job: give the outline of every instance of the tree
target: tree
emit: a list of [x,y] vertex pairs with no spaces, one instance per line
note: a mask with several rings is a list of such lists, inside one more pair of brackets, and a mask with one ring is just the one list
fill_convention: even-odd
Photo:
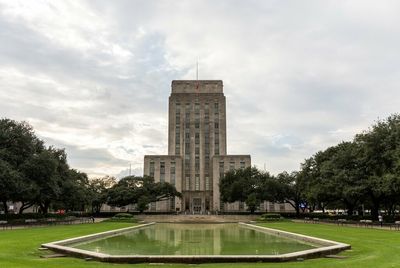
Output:
[[18,191],[18,186],[20,179],[21,181],[22,174],[21,174],[17,171],[11,167],[11,165],[6,162],[2,160],[0,160],[0,200],[2,203],[4,210],[7,215],[8,211],[8,208],[7,201],[14,200],[16,199]]
[[268,173],[264,173],[253,167],[249,167],[247,168],[228,171],[220,180],[220,190],[221,200],[224,202],[233,202],[238,201],[245,202],[252,214],[253,213],[262,200],[274,200],[277,189],[277,185],[272,176]]
[[[388,117],[386,120],[380,120],[367,131],[355,136],[355,142],[359,144],[361,159],[360,164],[364,171],[365,178],[364,182],[366,191],[371,207],[371,214],[374,219],[378,219],[379,210],[383,204],[393,196],[391,189],[386,185],[397,184],[397,180],[400,175],[399,170],[400,140],[400,115],[396,114]],[[395,202],[395,199],[390,199],[391,204]]]
[[103,204],[107,202],[108,193],[109,189],[117,183],[115,177],[106,176],[105,177],[90,179],[89,182],[89,187],[90,199],[92,210],[92,212],[99,213]]
[[58,200],[61,193],[61,187],[63,180],[66,177],[61,174],[59,169],[60,161],[64,161],[66,157],[62,152],[52,149],[45,150],[39,154],[35,155],[25,162],[21,168],[27,178],[36,184],[38,188],[38,192],[37,193],[32,201],[39,206],[42,213],[46,214],[52,201]]
[[22,171],[21,168],[27,161],[37,154],[42,152],[44,148],[43,142],[36,137],[31,126],[25,122],[18,122],[8,119],[0,119],[0,198],[6,213],[8,212],[7,201],[22,201],[22,208],[30,207],[32,204],[24,202],[26,198],[30,198],[34,193],[36,189],[34,184],[30,182]]
[[67,162],[67,156],[64,150],[51,147],[46,148],[43,141],[36,137],[31,126],[24,122],[18,122],[8,119],[0,119],[0,198],[7,213],[7,201],[17,201],[21,202],[20,213],[31,206],[37,204],[40,208],[41,212],[47,213],[51,204],[55,203],[60,206],[67,207],[74,209],[82,206],[87,198],[87,178],[86,174],[70,169]]
[[283,172],[277,175],[277,179],[280,188],[279,193],[277,198],[280,202],[284,202],[290,204],[295,210],[297,215],[299,215],[303,204],[306,205],[306,200],[304,196],[305,188],[304,177],[302,173],[298,172],[286,173],[288,172]]
[[259,205],[261,201],[258,198],[256,193],[254,192],[248,195],[246,200],[245,201],[246,204],[248,208],[252,214],[254,213],[256,209]]
[[57,201],[58,208],[67,210],[68,211],[85,211],[85,206],[90,204],[90,197],[89,180],[86,173],[83,173],[73,169],[70,169],[67,171],[67,175],[61,184],[61,192]]
[[154,182],[153,178],[148,176],[140,177],[132,176],[128,176],[123,178],[109,190],[108,195],[108,199],[107,203],[111,205],[120,206],[125,206],[131,204],[137,204],[142,213],[142,211],[147,208],[147,205],[152,202],[155,202],[169,199],[176,196],[181,198],[181,193],[178,192],[174,186],[166,182]]

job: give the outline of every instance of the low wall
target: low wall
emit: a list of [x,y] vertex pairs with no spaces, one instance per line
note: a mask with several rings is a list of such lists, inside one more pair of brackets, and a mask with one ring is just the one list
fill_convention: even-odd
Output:
[[88,258],[104,262],[125,263],[140,263],[144,262],[151,263],[214,263],[223,262],[227,263],[232,262],[280,262],[291,261],[299,259],[314,258],[337,253],[344,250],[352,248],[350,245],[328,240],[272,229],[244,223],[238,223],[245,228],[250,228],[262,232],[269,233],[275,235],[303,241],[319,245],[322,245],[322,247],[290,253],[273,255],[111,255],[69,247],[70,244],[94,240],[121,234],[135,229],[144,228],[155,223],[149,223],[137,226],[104,232],[55,242],[43,244],[42,246],[51,250],[78,257]]

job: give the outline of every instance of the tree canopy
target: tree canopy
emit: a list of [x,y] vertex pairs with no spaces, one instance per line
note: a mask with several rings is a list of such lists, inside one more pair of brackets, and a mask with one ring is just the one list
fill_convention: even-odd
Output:
[[148,208],[148,204],[152,202],[160,201],[170,199],[174,197],[181,197],[181,193],[178,192],[174,186],[169,183],[165,182],[154,182],[154,178],[147,176],[142,177],[132,176],[128,176],[123,178],[119,181],[109,190],[107,203],[111,205],[120,206],[125,206],[131,204],[136,204],[139,211],[142,212]]
[[382,208],[390,216],[394,216],[400,205],[400,115],[394,114],[383,120],[379,120],[369,129],[355,136],[352,141],[343,142],[316,153],[302,163],[299,171],[289,173],[283,172],[274,177],[267,173],[263,173],[255,168],[227,172],[220,182],[221,199],[225,202],[244,201],[249,200],[252,204],[250,210],[254,211],[254,206],[262,201],[282,202],[291,204],[298,214],[301,210],[306,208],[310,211],[320,208],[323,212],[326,208],[344,208],[350,216],[356,211],[363,213],[365,209],[370,210],[372,218],[377,219]]

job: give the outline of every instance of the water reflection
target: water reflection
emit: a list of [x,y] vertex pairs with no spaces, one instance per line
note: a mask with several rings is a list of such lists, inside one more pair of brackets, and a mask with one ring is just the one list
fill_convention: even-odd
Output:
[[101,239],[87,243],[74,245],[74,247],[104,253],[117,255],[251,255],[279,254],[312,248],[312,246],[295,240],[280,237],[260,232],[240,226],[237,224],[157,224],[149,227],[116,236]]

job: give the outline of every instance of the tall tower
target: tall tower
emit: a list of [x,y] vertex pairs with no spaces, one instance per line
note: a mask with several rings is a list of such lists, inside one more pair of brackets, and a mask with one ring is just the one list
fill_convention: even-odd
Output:
[[[182,191],[183,197],[180,203],[175,199],[174,205],[160,205],[154,210],[163,210],[167,208],[178,207],[183,211],[189,211],[193,213],[202,213],[224,209],[219,199],[219,179],[227,170],[235,168],[243,168],[251,165],[250,155],[227,156],[226,125],[226,101],[223,92],[223,84],[221,80],[173,80],[172,85],[172,91],[169,98],[168,137],[168,156],[145,156],[144,174],[152,176],[158,181],[172,181],[178,191]],[[174,169],[173,174],[165,169],[169,167]]]
[[221,80],[217,80],[213,81],[209,80],[176,80],[172,82],[172,91],[169,101],[169,130],[168,149],[169,155],[180,155],[183,160],[183,179],[182,183],[183,203],[183,209],[193,210],[195,212],[201,211],[201,209],[210,210],[211,204],[213,187],[212,178],[212,164],[211,160],[214,155],[226,155],[226,104],[225,97],[223,93],[223,84]]

